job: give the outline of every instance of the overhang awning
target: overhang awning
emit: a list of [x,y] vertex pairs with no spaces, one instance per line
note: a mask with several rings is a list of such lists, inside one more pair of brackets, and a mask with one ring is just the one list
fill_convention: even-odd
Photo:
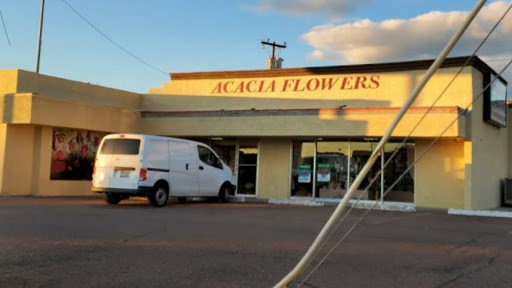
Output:
[[[141,130],[151,134],[187,137],[209,136],[254,137],[315,137],[319,136],[328,137],[381,137],[398,112],[399,107],[340,107],[336,108],[282,109],[217,110],[189,111],[141,111]],[[424,137],[428,138],[440,136],[454,138],[466,138],[466,111],[458,107],[411,107],[404,116],[392,135],[394,137]]]

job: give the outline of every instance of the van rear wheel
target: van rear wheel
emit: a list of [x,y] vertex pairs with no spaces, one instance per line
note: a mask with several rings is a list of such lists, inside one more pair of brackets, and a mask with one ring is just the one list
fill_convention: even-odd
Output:
[[168,190],[165,186],[161,185],[159,185],[154,187],[149,196],[148,199],[151,205],[155,207],[160,207],[164,206],[167,202],[169,193],[168,194]]
[[105,202],[111,205],[115,205],[119,203],[121,200],[122,199],[120,195],[114,194],[112,194],[108,193],[110,194],[104,194],[104,198]]

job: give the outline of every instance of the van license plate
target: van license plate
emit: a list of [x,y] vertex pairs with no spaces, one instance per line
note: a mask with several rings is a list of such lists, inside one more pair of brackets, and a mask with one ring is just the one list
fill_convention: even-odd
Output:
[[130,174],[130,172],[128,171],[121,171],[120,173],[120,177],[123,178],[128,178]]

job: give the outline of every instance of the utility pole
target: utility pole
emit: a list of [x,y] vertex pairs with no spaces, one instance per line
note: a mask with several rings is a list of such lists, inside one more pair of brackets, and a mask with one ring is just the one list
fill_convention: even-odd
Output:
[[276,44],[275,41],[271,43],[269,41],[268,43],[269,39],[268,41],[261,41],[262,46],[263,46],[267,45],[272,46],[272,59],[274,59],[275,55],[275,49],[276,47],[281,48],[286,48],[286,42],[283,43],[285,44]]
[[275,57],[275,51],[276,47],[280,49],[282,48],[286,48],[286,42],[283,43],[285,44],[276,44],[275,41],[271,43],[268,39],[268,41],[261,41],[262,47],[266,47],[264,46],[267,45],[272,46],[272,54],[267,61],[267,68],[270,69],[276,69],[281,68],[281,64],[282,60],[281,58],[277,59]]
[[41,50],[42,34],[43,26],[44,10],[45,0],[41,0],[41,11],[40,16],[39,31],[39,35],[37,51],[36,69],[36,73],[40,74],[39,73],[40,59]]

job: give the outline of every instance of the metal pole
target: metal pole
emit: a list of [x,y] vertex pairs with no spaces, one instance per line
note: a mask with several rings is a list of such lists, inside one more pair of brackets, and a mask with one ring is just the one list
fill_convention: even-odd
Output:
[[385,192],[384,183],[384,167],[385,161],[384,157],[385,155],[385,151],[383,147],[381,155],[381,161],[380,182],[380,194],[379,196],[381,204],[383,203],[384,197],[384,190]]
[[41,50],[42,36],[43,25],[44,11],[45,0],[41,0],[41,10],[40,14],[39,33],[38,43],[37,52],[36,69],[36,73],[39,73],[40,59]]
[[359,186],[364,178],[371,168],[378,157],[385,144],[390,138],[393,131],[407,110],[417,97],[430,78],[441,65],[444,60],[476,16],[486,0],[480,0],[475,6],[463,24],[445,47],[431,66],[421,81],[411,93],[411,94],[397,114],[370,157],[352,184],[347,192],[306,253],[290,273],[287,275],[278,283],[273,287],[280,288],[285,287],[298,276],[300,275],[315,255],[341,215],[350,198]]

